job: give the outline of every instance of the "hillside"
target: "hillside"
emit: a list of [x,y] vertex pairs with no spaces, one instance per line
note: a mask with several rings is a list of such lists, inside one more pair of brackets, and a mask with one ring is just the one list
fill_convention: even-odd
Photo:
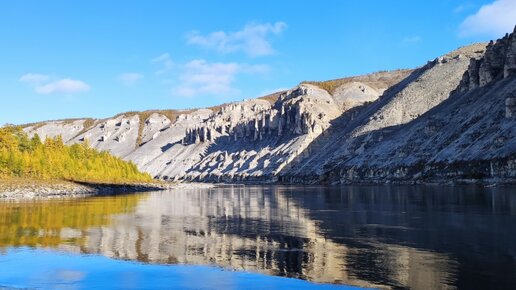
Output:
[[30,138],[18,127],[5,127],[0,129],[0,179],[21,178],[31,178],[39,180],[46,180],[51,179],[115,184],[122,183],[149,182],[153,179],[147,174],[139,172],[136,166],[132,163],[124,161],[105,152],[99,152],[89,147],[87,142],[66,146],[60,136],[53,138],[46,138],[43,142],[37,134]]
[[[54,121],[27,125],[24,130],[28,133],[48,137],[62,136],[66,143],[75,144],[88,140],[93,148],[108,151],[115,155],[134,162],[143,170],[163,179],[199,179],[200,175],[208,175],[223,178],[245,178],[249,175],[259,177],[267,175],[273,176],[301,152],[316,137],[330,126],[330,121],[336,118],[345,110],[377,99],[385,89],[383,80],[376,85],[371,82],[367,85],[357,82],[351,82],[339,90],[339,94],[330,95],[327,91],[313,85],[303,84],[291,90],[274,94],[260,98],[203,109],[180,111],[154,111],[125,113],[103,120],[81,119]],[[393,82],[399,81],[407,75],[396,71],[391,78]],[[388,78],[388,73],[383,72],[382,79]],[[249,166],[242,166],[248,160]]]
[[303,82],[293,89],[260,98],[227,104],[211,108],[180,111],[153,111],[120,114],[112,118],[97,120],[86,119],[48,122],[27,125],[24,129],[29,135],[37,134],[50,137],[61,135],[67,145],[89,141],[93,148],[107,151],[126,160],[133,161],[139,168],[155,177],[167,180],[247,182],[265,182],[340,183],[401,181],[406,182],[475,179],[491,179],[513,182],[516,177],[515,161],[516,149],[515,112],[516,70],[516,36],[511,34],[495,42],[466,46],[439,57],[416,69],[384,72],[323,82]]

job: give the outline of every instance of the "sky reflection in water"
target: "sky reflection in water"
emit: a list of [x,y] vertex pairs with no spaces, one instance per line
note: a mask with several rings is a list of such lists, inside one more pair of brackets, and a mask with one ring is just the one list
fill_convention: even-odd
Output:
[[336,289],[356,289],[358,288],[334,285],[319,285],[297,279],[291,279],[244,272],[231,271],[216,267],[202,266],[168,265],[153,265],[136,262],[110,259],[102,256],[94,255],[79,255],[51,250],[38,250],[27,248],[10,249],[5,255],[0,255],[0,265],[10,265],[7,267],[3,267],[0,276],[0,287],[4,285],[12,287],[27,288],[62,289],[201,289],[212,290],[219,289],[223,290],[240,289]]
[[[214,287],[205,289],[226,289],[235,283],[237,289],[265,285],[272,287],[329,287],[291,279],[280,279],[274,276],[292,277],[319,283],[330,283],[370,287],[390,287],[420,289],[453,288],[506,288],[516,284],[516,229],[514,225],[516,214],[516,197],[512,188],[413,186],[288,187],[279,186],[230,186],[211,189],[176,190],[144,194],[21,203],[0,202],[0,246],[6,254],[0,254],[0,266],[10,271],[0,272],[0,285],[15,286],[56,286],[62,279],[72,279],[59,287],[123,285],[134,282],[135,287],[143,285],[167,286],[171,284],[194,288],[209,285]],[[215,267],[185,266],[161,266],[148,264],[206,265]],[[222,270],[218,267],[265,274],[261,275]],[[51,251],[32,250],[26,247],[55,249]]]

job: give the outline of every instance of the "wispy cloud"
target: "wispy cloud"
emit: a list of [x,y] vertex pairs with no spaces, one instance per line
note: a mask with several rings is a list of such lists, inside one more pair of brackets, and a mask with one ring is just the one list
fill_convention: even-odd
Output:
[[232,86],[238,74],[245,73],[251,74],[264,73],[270,69],[265,65],[254,65],[234,63],[211,63],[200,59],[188,62],[184,67],[179,79],[181,84],[171,91],[175,95],[186,97],[193,97],[199,95],[215,95],[219,96],[223,95],[227,96],[239,94],[239,90]]
[[123,85],[127,86],[131,86],[135,84],[144,77],[144,75],[139,73],[123,73],[118,76],[117,80],[123,84]]
[[463,37],[474,36],[478,36],[499,37],[508,32],[512,31],[516,22],[516,0],[497,0],[490,4],[484,5],[474,14],[467,17],[461,24],[459,28],[459,36]]
[[463,13],[467,11],[471,10],[475,8],[475,6],[474,4],[470,2],[465,2],[467,3],[463,3],[457,6],[453,9],[453,13],[458,14]]
[[46,81],[50,78],[48,75],[33,73],[27,73],[19,78],[19,81],[22,82],[35,85],[35,84],[39,84]]
[[84,82],[79,80],[67,79],[62,79],[44,85],[40,85],[35,87],[35,92],[39,94],[67,93],[74,93],[85,92],[90,90],[90,86]]
[[420,43],[422,41],[422,37],[415,35],[417,36],[412,36],[406,37],[402,39],[402,44],[411,44]]
[[455,8],[454,8],[453,12],[456,13],[460,13],[464,11],[466,7],[464,6],[466,5],[462,4],[460,5]]
[[54,78],[44,74],[28,73],[19,78],[19,81],[27,84],[33,88],[36,93],[41,94],[66,93],[67,94],[85,92],[90,90],[90,86],[86,83],[84,81],[67,78],[60,79]]
[[187,36],[187,40],[188,44],[196,45],[215,50],[221,53],[230,53],[243,51],[243,52],[252,57],[270,55],[275,52],[269,39],[270,36],[279,36],[287,27],[286,23],[282,22],[276,22],[274,23],[252,24],[245,25],[241,30],[234,32],[216,31],[204,36],[198,31],[191,31]]
[[169,54],[170,53],[164,53],[159,56],[158,56],[151,60],[151,62],[160,65],[160,69],[159,69],[154,73],[157,75],[161,75],[169,71],[173,68],[174,64]]

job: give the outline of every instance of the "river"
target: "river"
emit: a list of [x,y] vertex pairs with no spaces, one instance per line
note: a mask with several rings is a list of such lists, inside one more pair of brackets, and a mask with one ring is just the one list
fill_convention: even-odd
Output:
[[0,287],[62,289],[120,288],[128,289],[346,289],[355,287],[413,289],[512,289],[516,284],[516,187],[446,186],[238,186],[234,185],[205,189],[197,188],[112,196],[24,202],[1,201],[0,209]]

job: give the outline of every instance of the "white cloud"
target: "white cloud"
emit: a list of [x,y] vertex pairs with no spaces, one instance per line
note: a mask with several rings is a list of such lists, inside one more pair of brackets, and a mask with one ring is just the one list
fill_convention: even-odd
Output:
[[28,73],[20,77],[19,81],[35,85],[35,84],[39,84],[48,80],[49,78],[49,76],[48,75],[33,73]]
[[474,14],[467,17],[462,23],[459,28],[459,35],[463,37],[480,35],[478,36],[499,37],[505,33],[510,32],[513,30],[516,23],[516,0],[497,0],[490,4],[484,5]]
[[158,64],[162,67],[154,73],[157,75],[161,75],[169,71],[173,68],[174,64],[169,54],[170,53],[164,53],[159,56],[151,60],[152,63]]
[[19,78],[19,81],[27,84],[34,89],[35,92],[39,94],[66,93],[75,93],[84,92],[90,90],[90,86],[86,83],[80,80],[75,80],[67,78],[61,79],[56,79],[44,74],[28,73]]
[[455,13],[460,13],[464,11],[465,10],[465,6],[466,5],[462,4],[458,6],[452,11]]
[[453,13],[457,14],[464,13],[475,8],[475,6],[473,3],[469,2],[466,2],[459,5],[453,9]]
[[411,36],[409,37],[405,37],[402,41],[403,44],[411,44],[420,43],[422,40],[423,39],[419,36]]
[[192,60],[185,65],[179,79],[181,84],[173,89],[172,93],[179,96],[188,97],[192,97],[203,94],[208,95],[238,95],[240,91],[232,86],[238,74],[245,73],[251,74],[264,73],[269,70],[268,66],[262,65],[253,65],[234,63],[210,63],[201,59],[199,60]]
[[139,73],[123,73],[118,76],[118,80],[124,85],[129,86],[131,86],[135,84],[144,77],[144,75]]
[[44,85],[40,85],[35,88],[36,93],[41,94],[64,93],[76,93],[88,91],[90,88],[90,86],[84,82],[79,80],[67,79],[62,79]]
[[202,47],[213,49],[222,53],[230,53],[242,51],[252,57],[270,55],[275,52],[268,38],[271,35],[280,35],[287,27],[286,23],[282,22],[275,22],[277,23],[251,24],[244,26],[241,30],[234,32],[227,32],[221,31],[213,32],[207,35],[202,35],[197,31],[190,32],[187,36],[187,41],[189,44],[198,45]]

